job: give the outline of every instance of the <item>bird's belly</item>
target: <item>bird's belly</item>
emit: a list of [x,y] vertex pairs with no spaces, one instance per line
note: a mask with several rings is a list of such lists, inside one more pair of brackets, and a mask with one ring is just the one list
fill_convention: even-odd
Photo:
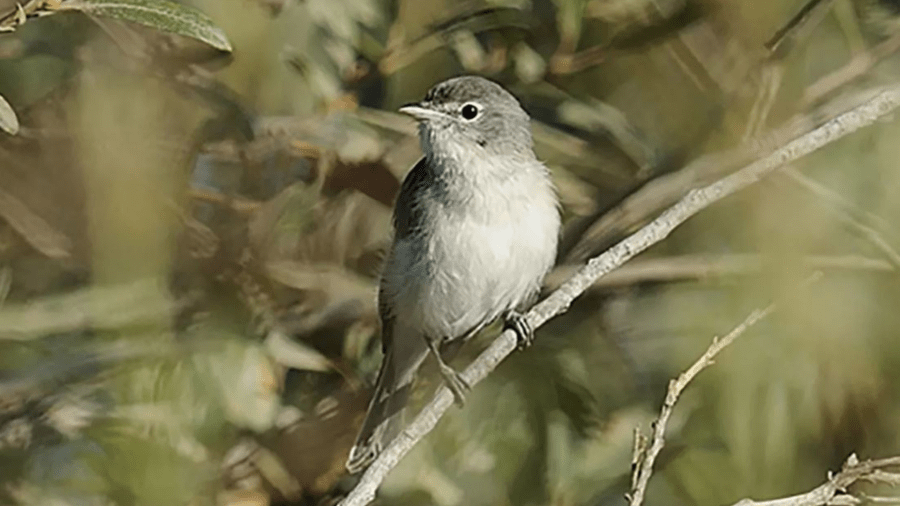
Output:
[[556,234],[555,228],[542,234],[535,234],[533,221],[511,219],[505,222],[475,223],[470,220],[444,220],[424,242],[421,261],[409,286],[400,289],[407,301],[403,306],[414,309],[413,320],[421,323],[423,333],[435,339],[450,339],[457,338],[492,321],[505,311],[514,308],[538,290],[541,279],[552,263],[555,252],[555,237],[549,237],[549,233]]

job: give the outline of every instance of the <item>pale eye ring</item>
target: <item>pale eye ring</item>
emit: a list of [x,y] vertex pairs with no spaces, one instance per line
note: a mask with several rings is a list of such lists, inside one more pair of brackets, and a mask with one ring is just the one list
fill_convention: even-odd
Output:
[[477,104],[470,102],[463,105],[460,110],[461,115],[464,119],[469,121],[473,120],[479,116],[481,109]]

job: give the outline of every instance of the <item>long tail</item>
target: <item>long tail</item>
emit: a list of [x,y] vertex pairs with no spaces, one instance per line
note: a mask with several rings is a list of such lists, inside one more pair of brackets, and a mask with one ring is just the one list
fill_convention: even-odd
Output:
[[402,428],[404,409],[415,377],[415,373],[427,355],[428,350],[422,337],[406,335],[413,339],[396,339],[401,336],[395,334],[392,344],[386,352],[377,378],[375,390],[359,434],[353,447],[350,452],[346,467],[351,474],[355,474],[365,469],[397,435]]

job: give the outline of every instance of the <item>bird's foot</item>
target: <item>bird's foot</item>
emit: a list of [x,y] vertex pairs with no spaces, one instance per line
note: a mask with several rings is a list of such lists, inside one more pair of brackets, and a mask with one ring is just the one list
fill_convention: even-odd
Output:
[[517,345],[518,349],[522,350],[526,349],[532,345],[535,337],[534,330],[524,315],[515,311],[511,311],[505,316],[504,329],[511,329],[516,333],[517,339]]
[[472,388],[468,382],[454,369],[444,361],[440,352],[439,346],[437,340],[426,339],[426,342],[439,367],[439,371],[447,387],[453,395],[455,403],[461,407],[464,405],[466,393]]
[[453,395],[455,403],[461,408],[464,404],[466,395],[471,388],[468,382],[463,378],[461,374],[450,366],[446,364],[441,360],[439,364],[440,373],[446,385]]

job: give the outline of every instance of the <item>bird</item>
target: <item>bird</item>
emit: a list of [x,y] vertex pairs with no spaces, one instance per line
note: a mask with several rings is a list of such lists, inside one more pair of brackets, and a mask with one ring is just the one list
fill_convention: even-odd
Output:
[[367,413],[345,466],[352,475],[365,469],[402,429],[402,414],[417,371],[429,354],[433,356],[443,380],[460,406],[470,386],[441,354],[459,346],[494,321],[502,317],[507,328],[515,329],[519,346],[525,348],[533,342],[534,333],[521,312],[537,298],[543,279],[555,262],[561,220],[557,194],[548,169],[535,155],[529,116],[516,98],[499,84],[485,78],[469,75],[452,78],[432,86],[422,101],[401,107],[399,111],[416,119],[423,156],[405,176],[393,210],[393,238],[380,275],[377,304],[380,317],[383,358]]

